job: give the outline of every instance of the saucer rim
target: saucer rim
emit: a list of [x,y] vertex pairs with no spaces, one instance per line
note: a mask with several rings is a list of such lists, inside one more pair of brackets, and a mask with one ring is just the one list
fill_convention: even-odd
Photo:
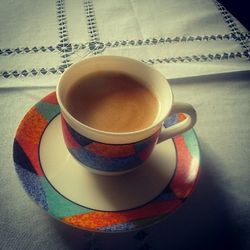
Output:
[[[57,189],[51,181],[47,177],[43,167],[42,166],[40,156],[41,158],[40,150],[39,153],[39,160],[43,174],[43,176],[54,190],[57,193],[70,202],[76,204],[74,205],[80,206],[89,210],[103,212],[125,212],[135,210],[144,206],[150,203],[155,199],[159,198],[162,193],[169,185],[174,177],[176,172],[177,158],[177,152],[176,145],[173,140],[173,145],[175,149],[176,161],[174,169],[172,175],[170,179],[166,184],[162,192],[161,192],[153,198],[146,202],[141,205],[136,206],[131,208],[113,211],[109,211],[100,209],[96,209],[83,205],[72,200],[59,191]],[[44,134],[49,125],[60,115],[60,111],[49,121],[41,135],[41,138],[39,142],[38,148],[39,150],[41,142]],[[140,165],[136,167],[137,168],[131,170],[127,170],[125,174],[124,175],[128,174],[141,167],[144,167],[144,164],[140,164]],[[91,168],[88,167],[84,165],[80,162],[76,160],[79,164],[80,166],[85,168],[91,172]],[[120,174],[116,175],[101,175],[103,176],[107,176],[108,178],[112,177],[116,178],[115,177],[123,175],[123,174]]]
[[[188,194],[185,198],[181,199],[176,196],[175,201],[176,199],[180,200],[180,203],[169,211],[165,213],[159,214],[161,215],[156,215],[139,219],[134,219],[125,223],[130,223],[134,221],[141,221],[146,219],[150,219],[150,222],[143,225],[137,225],[133,228],[121,230],[121,229],[116,230],[116,229],[107,230],[105,229],[93,229],[79,226],[72,224],[53,214],[47,210],[38,203],[31,195],[26,189],[24,184],[22,180],[17,171],[17,163],[15,162],[14,147],[15,139],[16,141],[17,130],[15,134],[13,146],[13,160],[16,167],[16,172],[18,176],[19,181],[21,182],[22,186],[32,201],[36,203],[41,209],[57,220],[66,224],[82,230],[101,233],[122,233],[136,231],[156,224],[175,212],[178,208],[182,207],[184,202],[189,199],[193,192],[194,192],[198,182],[201,170],[200,165],[200,147],[197,135],[194,129],[190,129],[194,135],[196,145],[197,155],[196,154],[197,162],[197,172],[193,182],[192,187]],[[134,208],[123,210],[117,212],[125,212],[135,210],[146,205],[152,203],[156,199],[161,196],[164,191],[169,187],[173,180],[176,174],[177,166],[177,162],[173,174],[169,182],[164,189],[157,197],[143,205]],[[44,172],[42,166],[41,169],[45,178],[54,191],[70,202],[87,209],[92,210],[89,212],[94,212],[99,211],[103,212],[103,210],[92,209],[78,204],[71,200],[66,197],[55,189],[48,179]],[[20,122],[18,126],[18,130],[22,123],[25,119],[27,114],[31,112],[31,109],[35,106],[39,105],[44,99],[50,95],[56,94],[53,92],[44,97],[29,109]],[[62,112],[58,111],[48,122],[42,132],[39,139],[38,149],[39,149],[41,141],[42,136],[50,123]],[[172,138],[176,152],[177,156],[177,146],[175,141]],[[39,164],[40,162],[40,154],[38,151]],[[110,213],[117,213],[112,211],[110,212],[104,211]],[[36,172],[36,177],[39,174]],[[172,194],[175,192],[171,190]],[[184,133],[179,136],[183,136]],[[123,222],[117,224],[123,224]],[[35,167],[32,165],[33,169]],[[104,228],[108,226],[104,226]],[[57,103],[54,104],[58,105]]]

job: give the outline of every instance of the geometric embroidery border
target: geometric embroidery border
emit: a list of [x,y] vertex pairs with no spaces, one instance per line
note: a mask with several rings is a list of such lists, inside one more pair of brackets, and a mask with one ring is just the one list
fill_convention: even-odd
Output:
[[[100,48],[98,49],[109,48],[141,46],[151,46],[170,43],[193,42],[197,41],[200,42],[216,41],[229,40],[238,40],[246,42],[250,40],[250,32],[246,33],[240,33],[237,37],[232,33],[221,35],[223,34],[213,35],[186,36],[166,37],[154,38],[140,39],[122,40],[103,42],[94,42]],[[63,43],[65,44],[60,43],[55,46],[49,45],[51,46],[36,46],[30,47],[10,48],[6,48],[0,49],[0,56],[11,56],[21,54],[28,54],[48,52],[54,52],[61,53],[62,58],[64,58],[63,53],[72,55],[77,51],[87,48],[91,51],[95,49],[95,46],[93,46],[93,42],[81,43],[69,43]]]
[[[150,64],[157,64],[162,63],[160,64],[169,63],[176,63],[183,62],[181,63],[194,62],[203,62],[214,61],[214,60],[218,61],[227,60],[246,57],[246,55],[242,52],[233,52],[229,53],[224,53],[220,54],[216,53],[217,54],[199,55],[176,57],[165,58],[159,59],[160,58],[154,59],[142,60],[142,62]],[[67,67],[62,65],[58,67],[45,68],[41,68],[39,69],[34,68],[30,70],[16,70],[4,71],[0,71],[0,76],[5,77],[3,78],[17,77],[15,78],[22,77],[35,76],[39,75],[56,74],[62,74]],[[72,64],[67,64],[70,65]]]
[[231,15],[222,4],[221,4],[216,0],[214,1],[224,19],[225,22],[231,31],[236,42],[238,42],[242,48],[244,52],[244,55],[250,59],[250,49],[245,40],[242,36],[242,34],[234,21],[234,20]]
[[[104,42],[95,42],[101,49],[106,48],[128,47],[139,46],[150,46],[169,43],[192,42],[198,41],[201,42],[225,40],[238,40],[246,42],[250,40],[250,32],[246,33],[240,33],[237,37],[232,33],[221,35],[223,34],[213,35],[186,36],[166,37],[141,39],[121,40],[112,41]],[[49,45],[51,46],[40,46],[12,48],[4,48],[0,49],[0,56],[11,56],[21,54],[28,54],[48,52],[67,53],[73,52],[73,55],[77,51],[87,48],[91,51],[96,48],[93,46],[93,42],[81,43],[68,43],[70,42],[62,44],[60,43],[55,46]]]
[[208,54],[206,55],[199,55],[183,56],[167,58],[153,58],[141,61],[149,64],[174,63],[181,62],[185,63],[192,62],[203,62],[217,60],[229,60],[239,58],[245,58],[250,59],[250,50],[247,42],[250,38],[250,32],[244,33],[240,32],[230,13],[221,4],[214,0],[215,4],[223,17],[225,22],[232,33],[226,34],[196,36],[187,36],[165,37],[130,40],[109,41],[103,42],[100,39],[95,17],[95,13],[92,0],[85,0],[83,3],[90,42],[82,43],[70,43],[68,34],[67,23],[64,0],[57,0],[56,3],[58,26],[59,38],[60,39],[59,44],[47,46],[39,46],[15,48],[6,48],[0,49],[0,56],[14,56],[20,54],[28,54],[49,52],[50,53],[59,53],[61,60],[61,65],[49,68],[38,68],[19,70],[0,71],[0,76],[5,78],[16,77],[16,78],[51,74],[59,74],[63,73],[65,69],[69,67],[72,63],[70,56],[75,54],[76,52],[87,49],[89,54],[100,54],[107,48],[109,48],[143,46],[155,46],[160,44],[201,41],[200,42],[223,40],[233,40],[239,43],[243,51],[236,52]]

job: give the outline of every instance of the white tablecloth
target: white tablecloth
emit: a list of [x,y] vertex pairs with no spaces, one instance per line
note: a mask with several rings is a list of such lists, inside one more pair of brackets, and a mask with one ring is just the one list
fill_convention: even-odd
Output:
[[[121,1],[79,0],[36,1],[2,1],[0,12],[1,29],[0,44],[0,103],[1,107],[0,132],[0,249],[163,249],[250,249],[250,194],[249,190],[250,176],[249,166],[250,130],[250,113],[249,32],[219,4],[213,0],[161,1]],[[165,74],[173,88],[175,99],[191,103],[197,109],[198,121],[195,127],[201,147],[201,176],[195,191],[186,204],[162,222],[140,232],[110,235],[95,235],[72,228],[54,220],[46,214],[32,202],[24,191],[15,172],[12,157],[12,144],[16,129],[21,119],[31,106],[54,89],[60,75],[69,65],[83,57],[93,56],[97,54],[109,54],[129,56],[151,64]]]
[[165,0],[146,1],[142,0],[107,1],[95,0],[76,0],[38,1],[27,0],[23,1],[2,1],[0,11],[0,35],[0,87],[47,86],[55,86],[61,73],[71,64],[85,57],[97,54],[107,54],[129,56],[143,61],[160,70],[169,79],[182,77],[249,70],[249,49],[248,44],[250,33],[216,1],[210,0],[189,0],[185,1]]

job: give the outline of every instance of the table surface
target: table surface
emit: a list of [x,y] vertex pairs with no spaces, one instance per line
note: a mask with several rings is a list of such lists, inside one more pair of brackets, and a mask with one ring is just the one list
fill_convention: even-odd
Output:
[[[66,225],[50,217],[33,202],[24,191],[15,172],[12,156],[12,147],[16,129],[21,119],[29,109],[44,96],[53,91],[60,75],[60,65],[63,70],[74,62],[76,53],[83,56],[86,50],[72,50],[83,44],[98,45],[100,41],[105,41],[105,34],[109,32],[101,23],[102,19],[97,15],[105,12],[105,7],[98,1],[77,1],[73,2],[59,0],[54,3],[54,8],[67,17],[68,37],[72,39],[66,45],[70,48],[69,55],[59,47],[58,51],[48,51],[50,39],[46,36],[43,41],[46,45],[45,52],[38,46],[39,52],[30,52],[40,34],[29,39],[23,35],[33,29],[26,21],[32,17],[38,28],[39,24],[33,17],[37,11],[29,11],[28,17],[21,20],[26,26],[20,31],[15,18],[1,30],[15,29],[20,32],[18,40],[7,42],[1,36],[0,45],[0,103],[1,107],[0,132],[1,141],[0,146],[0,249],[174,249],[250,249],[250,193],[249,189],[250,177],[249,165],[250,157],[250,81],[249,46],[249,32],[232,17],[226,20],[233,20],[234,30],[230,29],[221,12],[226,10],[215,1],[189,1],[199,7],[207,4],[211,9],[210,20],[218,14],[221,18],[221,23],[216,26],[207,25],[208,29],[204,30],[204,34],[221,25],[221,29],[228,29],[221,38],[215,31],[214,40],[207,34],[208,38],[201,37],[199,43],[200,51],[193,55],[196,42],[189,48],[188,42],[180,42],[179,37],[193,37],[197,39],[200,27],[195,30],[190,29],[194,21],[189,19],[190,25],[179,24],[172,35],[178,30],[182,34],[174,41],[175,36],[168,36],[168,30],[157,28],[157,35],[151,30],[152,34],[159,39],[151,44],[124,46],[120,43],[116,48],[104,42],[105,47],[87,51],[88,57],[97,54],[117,54],[134,57],[152,65],[164,73],[170,82],[176,100],[191,103],[197,111],[198,121],[195,127],[201,150],[201,174],[195,191],[182,207],[163,221],[142,231],[119,234],[102,234],[86,232]],[[114,34],[113,41],[119,40],[123,34],[125,43],[129,43],[131,36],[126,36],[129,29],[134,30],[123,10],[129,3],[132,10],[137,13],[139,1],[121,1],[116,3],[112,1],[113,19],[122,20],[124,32]],[[78,16],[78,5],[86,9],[81,14],[86,22],[90,21],[87,16],[92,13],[99,28],[98,39],[92,37],[88,31],[80,44],[78,35],[79,25],[73,29],[74,11]],[[134,40],[136,42],[142,38],[144,43],[147,39],[147,30],[141,22],[139,28],[135,33]],[[11,10],[19,8],[20,13],[27,13],[23,5],[15,3],[5,4],[5,11],[12,17]],[[207,13],[198,15],[194,23],[206,21]],[[161,34],[172,42],[159,43]],[[212,54],[209,60],[201,59],[202,55],[208,55]],[[26,6],[34,7],[33,2],[26,0]],[[53,26],[51,14],[46,21]],[[39,74],[32,74],[33,64]],[[174,1],[166,1],[169,7],[173,6]],[[233,54],[232,58],[228,58],[222,53]],[[94,25],[88,27],[89,32],[95,30]],[[158,8],[164,1],[155,1]],[[216,60],[215,54],[226,57]],[[148,62],[154,56],[160,60]],[[43,69],[50,69],[50,73],[42,73]],[[146,5],[139,6],[148,13]],[[177,49],[181,48],[182,56],[178,55]],[[39,8],[46,8],[45,4],[39,4]],[[136,18],[133,22],[140,22],[140,16]],[[51,50],[61,44],[54,43]],[[55,74],[51,69],[57,65]],[[11,27],[11,22],[15,23],[15,28]],[[240,33],[236,33],[235,28],[239,28]],[[166,48],[170,48],[171,52],[166,52]],[[15,35],[5,32],[10,37]],[[25,41],[28,45],[25,52]],[[232,36],[225,38],[227,33]],[[18,48],[23,51],[17,53]],[[239,51],[242,56],[236,55]],[[123,15],[118,15],[119,10]],[[200,54],[200,59],[195,59]],[[167,77],[169,72],[172,77]],[[150,1],[146,2],[150,7]]]

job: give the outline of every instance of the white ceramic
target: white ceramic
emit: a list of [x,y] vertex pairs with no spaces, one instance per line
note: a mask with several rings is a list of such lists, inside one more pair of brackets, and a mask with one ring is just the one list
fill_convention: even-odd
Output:
[[174,144],[172,139],[158,145],[148,160],[135,170],[130,173],[113,177],[94,174],[87,170],[88,167],[83,168],[81,164],[76,160],[72,156],[68,151],[63,141],[63,136],[60,127],[60,116],[57,116],[47,127],[41,139],[39,151],[40,160],[45,176],[54,188],[65,197],[74,202],[82,206],[97,210],[110,211],[116,211],[134,208],[145,204],[160,194],[166,187],[173,176],[176,165],[176,154]]
[[[66,70],[61,77],[56,91],[57,99],[61,109],[63,125],[64,136],[68,149],[75,158],[85,166],[86,165],[96,173],[111,175],[117,175],[134,169],[145,161],[152,152],[155,144],[188,130],[193,127],[196,121],[196,114],[195,110],[190,104],[182,103],[174,103],[171,88],[168,82],[162,74],[151,67],[139,61],[125,57],[113,56],[96,56],[81,61],[73,65]],[[159,109],[155,120],[149,127],[137,131],[120,133],[110,132],[99,130],[88,126],[75,119],[65,107],[65,100],[68,92],[72,85],[85,75],[101,70],[104,71],[119,71],[130,75],[140,80],[149,89],[155,94],[159,103]],[[161,129],[163,122],[167,117],[177,113],[182,113],[186,114],[186,119],[166,129]],[[148,146],[129,155],[130,159],[125,159],[123,155],[118,153],[124,151],[123,148],[132,146],[136,149],[142,147],[137,144],[144,144]],[[87,144],[95,142],[95,148],[89,153]],[[147,151],[147,157],[139,157],[146,151]],[[107,155],[106,151],[113,151]],[[101,154],[96,153],[97,151]]]
[[[68,151],[63,141],[60,125],[60,109],[56,99],[55,91],[42,99],[29,110],[20,123],[16,132],[13,145],[13,156],[16,172],[26,192],[42,209],[55,218],[72,226],[89,231],[102,232],[128,232],[132,230],[138,230],[161,221],[183,204],[191,194],[195,187],[200,167],[200,152],[197,138],[193,129],[157,145],[148,160],[132,172],[119,176],[104,176],[93,174],[76,161]],[[170,126],[183,119],[183,114],[172,117],[164,122],[165,126]]]

